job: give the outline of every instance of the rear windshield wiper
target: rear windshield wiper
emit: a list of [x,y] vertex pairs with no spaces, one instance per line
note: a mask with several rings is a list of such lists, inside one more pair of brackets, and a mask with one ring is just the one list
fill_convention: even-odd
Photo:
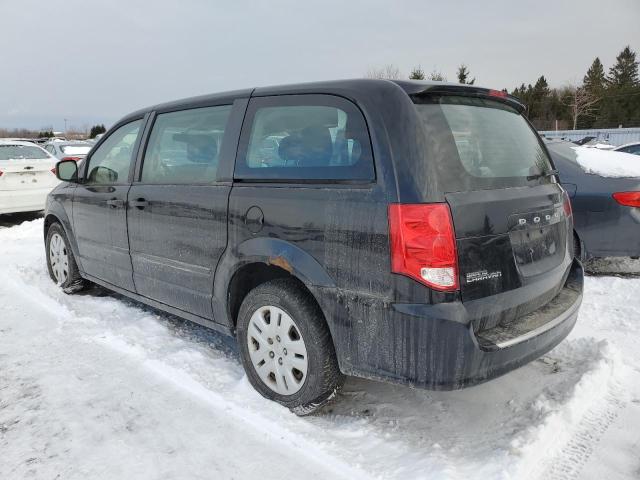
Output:
[[527,176],[526,179],[529,180],[535,180],[541,178],[548,177],[553,175],[557,175],[559,173],[557,169],[552,169],[538,174]]

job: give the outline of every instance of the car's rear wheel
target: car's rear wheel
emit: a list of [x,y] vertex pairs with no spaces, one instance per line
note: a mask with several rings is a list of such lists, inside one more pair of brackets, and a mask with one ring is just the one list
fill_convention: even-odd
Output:
[[237,335],[242,361],[249,380],[255,389],[265,397],[289,408],[298,415],[306,415],[312,413],[330,400],[342,385],[344,378],[339,369],[334,347],[327,325],[321,312],[309,294],[301,289],[294,279],[278,279],[263,284],[252,290],[243,301],[238,318]]
[[63,289],[64,292],[70,294],[82,290],[86,285],[86,281],[81,277],[66,235],[62,227],[59,223],[52,223],[47,232],[46,243],[47,265],[49,274],[52,280]]

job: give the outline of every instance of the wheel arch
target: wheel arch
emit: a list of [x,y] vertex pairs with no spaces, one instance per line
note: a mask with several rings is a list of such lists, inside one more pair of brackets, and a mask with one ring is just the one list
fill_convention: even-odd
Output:
[[82,267],[77,244],[75,237],[71,234],[72,230],[70,221],[65,213],[56,212],[54,213],[47,211],[44,218],[43,227],[43,234],[45,243],[50,226],[54,223],[57,223],[61,225],[70,244],[78,269],[82,272],[84,271]]
[[574,256],[578,258],[581,261],[585,261],[588,256],[583,240],[575,228],[573,231],[574,252]]
[[310,296],[317,305],[331,329],[330,325],[318,299],[313,293],[313,286],[328,287],[335,287],[335,283],[317,260],[299,247],[281,239],[259,237],[244,241],[234,250],[234,254],[228,253],[221,261],[218,267],[214,284],[215,297],[219,300],[223,300],[224,312],[228,325],[234,329],[237,322],[237,317],[242,301],[251,290],[261,284],[277,278],[294,278],[298,286]]

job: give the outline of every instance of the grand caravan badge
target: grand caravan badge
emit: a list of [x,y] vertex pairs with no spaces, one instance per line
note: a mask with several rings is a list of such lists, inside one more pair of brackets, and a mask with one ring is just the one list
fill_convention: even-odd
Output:
[[503,275],[501,271],[488,272],[487,270],[481,270],[481,271],[466,273],[466,282],[467,284],[476,282],[481,281],[499,278]]

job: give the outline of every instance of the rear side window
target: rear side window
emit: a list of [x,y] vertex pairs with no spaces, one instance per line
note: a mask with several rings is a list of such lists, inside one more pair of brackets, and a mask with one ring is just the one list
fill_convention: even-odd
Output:
[[243,130],[237,164],[234,177],[238,179],[265,180],[341,180],[372,181],[375,177],[369,134],[362,114],[354,104],[342,98],[325,95],[290,95],[274,97],[256,98],[251,100],[245,122],[250,127]]
[[425,127],[428,151],[425,158],[436,162],[442,180],[449,190],[479,189],[527,185],[531,182],[550,182],[549,178],[543,176],[551,170],[551,165],[547,154],[536,134],[523,117],[511,106],[490,99],[455,96],[434,96],[414,99],[418,113]]
[[207,107],[160,114],[156,118],[145,153],[142,169],[141,179],[142,183],[171,184],[185,184],[208,183],[215,181],[223,135],[232,106],[223,106]]

